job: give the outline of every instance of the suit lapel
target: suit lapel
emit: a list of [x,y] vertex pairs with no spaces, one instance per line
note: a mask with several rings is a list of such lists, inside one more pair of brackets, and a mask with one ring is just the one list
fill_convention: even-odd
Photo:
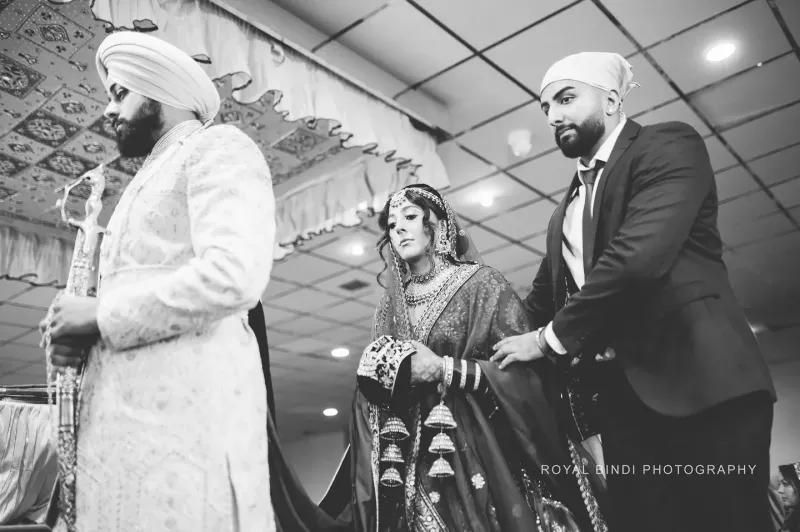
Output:
[[601,212],[600,208],[606,188],[614,175],[614,167],[622,155],[631,145],[641,129],[640,125],[632,120],[628,120],[623,128],[605,165],[593,199],[592,212],[592,230],[594,247],[592,255],[592,264],[594,264],[594,252],[597,246],[597,236]]
[[577,172],[576,172],[568,189],[554,213],[552,221],[552,228],[548,237],[548,257],[556,304],[556,308],[559,308],[558,301],[563,301],[566,296],[559,297],[561,293],[561,289],[564,285],[563,281],[565,274],[562,248],[563,228],[565,214],[571,198],[580,183]]

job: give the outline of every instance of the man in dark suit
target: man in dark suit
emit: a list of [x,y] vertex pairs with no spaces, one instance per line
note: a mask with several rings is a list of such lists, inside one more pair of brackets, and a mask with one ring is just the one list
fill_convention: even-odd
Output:
[[[536,332],[500,341],[494,358],[503,364],[549,356],[561,366],[579,400],[570,402],[570,408],[590,418],[577,429],[585,437],[601,432],[610,503],[604,510],[611,531],[754,531],[770,529],[768,497],[770,437],[775,396],[772,380],[745,315],[734,295],[722,257],[723,248],[717,225],[718,203],[713,171],[702,137],[690,126],[677,121],[642,127],[622,114],[621,101],[634,86],[631,65],[618,54],[584,53],[568,57],[551,66],[542,83],[541,105],[564,156],[577,159],[578,170],[565,196],[551,218],[547,234],[547,251],[525,302]],[[611,347],[617,356],[612,360],[593,355]]]

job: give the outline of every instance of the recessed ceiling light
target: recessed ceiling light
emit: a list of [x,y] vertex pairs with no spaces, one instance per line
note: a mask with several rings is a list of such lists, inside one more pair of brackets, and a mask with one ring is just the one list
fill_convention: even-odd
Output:
[[331,351],[331,354],[333,357],[340,358],[349,356],[350,352],[347,348],[336,348]]
[[323,415],[327,417],[333,417],[337,415],[338,415],[338,410],[334,408],[328,408],[324,410],[323,411]]
[[511,149],[514,156],[519,157],[526,156],[532,150],[532,144],[531,140],[532,134],[529,130],[522,129],[520,130],[516,130],[511,132],[508,137],[508,144]]
[[481,206],[485,207],[489,207],[493,205],[494,201],[494,200],[493,196],[487,193],[479,196],[478,195],[477,201]]
[[360,202],[357,206],[357,210],[359,211],[363,211],[368,209],[368,202],[364,201],[365,202]]
[[363,245],[361,244],[354,244],[351,248],[351,253],[355,256],[361,256],[365,253],[365,249]]
[[714,46],[709,49],[706,54],[706,58],[708,61],[715,62],[721,61],[730,57],[735,51],[735,44],[728,42],[721,43]]

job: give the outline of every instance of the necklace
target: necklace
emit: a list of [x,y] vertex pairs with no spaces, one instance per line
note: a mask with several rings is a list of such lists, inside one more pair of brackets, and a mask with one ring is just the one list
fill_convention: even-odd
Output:
[[412,276],[411,280],[406,287],[404,296],[407,305],[412,308],[429,304],[436,296],[450,277],[450,273],[454,266],[448,263],[444,263],[427,273],[416,277]]
[[440,272],[447,268],[447,264],[444,262],[438,264],[425,273],[421,274],[411,274],[409,278],[410,283],[417,284],[426,284],[433,280]]

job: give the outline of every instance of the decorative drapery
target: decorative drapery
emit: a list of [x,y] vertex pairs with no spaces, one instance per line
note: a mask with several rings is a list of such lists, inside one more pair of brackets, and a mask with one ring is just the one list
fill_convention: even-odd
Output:
[[65,286],[73,251],[73,243],[65,240],[50,236],[40,236],[35,234],[22,232],[12,226],[0,226],[0,279],[5,278],[20,280],[37,285],[52,285]]
[[327,119],[334,124],[328,134],[340,137],[343,147],[363,150],[369,154],[363,163],[309,182],[301,179],[287,191],[278,193],[277,225],[279,249],[275,249],[277,259],[292,251],[294,242],[338,225],[351,226],[360,223],[357,206],[365,202],[371,206],[387,196],[389,192],[412,182],[424,182],[440,189],[449,185],[444,166],[436,150],[436,141],[432,136],[415,128],[409,117],[343,79],[206,0],[95,0],[92,9],[95,16],[117,28],[149,28],[154,35],[173,44],[200,60],[209,75],[215,79],[231,76],[234,88],[233,97],[238,103],[251,104],[273,90],[278,94],[274,108],[288,121],[315,119]]

